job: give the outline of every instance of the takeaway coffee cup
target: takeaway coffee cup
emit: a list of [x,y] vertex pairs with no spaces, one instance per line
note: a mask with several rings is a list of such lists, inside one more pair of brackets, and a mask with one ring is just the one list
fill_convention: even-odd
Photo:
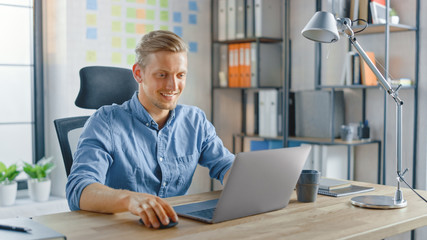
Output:
[[298,201],[303,202],[315,202],[316,200],[319,187],[320,176],[320,172],[316,170],[302,170],[296,186],[297,197]]

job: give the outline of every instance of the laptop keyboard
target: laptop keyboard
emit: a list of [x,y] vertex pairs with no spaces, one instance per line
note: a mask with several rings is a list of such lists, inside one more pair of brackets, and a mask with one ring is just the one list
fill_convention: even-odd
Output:
[[213,214],[216,208],[208,208],[210,209],[205,209],[197,211],[196,211],[189,213],[191,215],[207,219],[211,219],[213,218]]

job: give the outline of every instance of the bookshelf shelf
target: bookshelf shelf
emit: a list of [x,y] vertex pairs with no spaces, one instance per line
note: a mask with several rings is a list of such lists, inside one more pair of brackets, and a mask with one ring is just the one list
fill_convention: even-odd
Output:
[[257,42],[257,41],[261,43],[278,43],[283,41],[283,39],[276,38],[272,38],[263,37],[259,38],[247,38],[230,40],[222,41],[214,41],[214,43],[225,44],[240,43]]
[[[369,24],[367,28],[363,31],[359,33],[355,34],[357,35],[374,34],[384,34],[386,30],[386,24]],[[412,26],[401,24],[390,24],[390,32],[398,32],[411,31],[415,31],[418,29],[417,28]],[[364,25],[357,25],[352,28],[356,32],[362,29],[363,29]]]
[[315,138],[295,137],[289,137],[288,140],[293,142],[297,142],[310,144],[329,145],[339,145],[354,146],[372,144],[377,144],[382,142],[379,140],[372,140],[366,141],[358,140],[348,141],[344,141],[339,138],[337,138],[333,139],[333,141],[329,138]]

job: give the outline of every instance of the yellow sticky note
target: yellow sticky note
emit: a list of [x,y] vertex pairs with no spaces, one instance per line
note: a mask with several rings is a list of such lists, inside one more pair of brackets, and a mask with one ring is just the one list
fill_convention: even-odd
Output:
[[122,26],[120,21],[113,21],[112,24],[112,31],[115,32],[121,32],[122,30]]
[[87,51],[86,52],[86,61],[89,62],[96,62],[96,51],[93,51],[89,50]]
[[166,21],[166,23],[169,19],[169,12],[167,11],[160,11],[160,20],[162,21]]
[[136,12],[136,18],[141,19],[145,19],[146,17],[145,9],[137,9]]
[[86,17],[86,22],[87,26],[96,26],[97,18],[96,14],[87,14]]
[[112,52],[112,63],[117,64],[121,64],[121,53],[114,52],[113,54]]
[[132,65],[136,62],[135,59],[135,55],[133,54],[129,54],[131,55],[127,55],[127,63],[128,65]]
[[147,4],[148,2],[148,5],[152,5],[155,6],[156,4],[156,0],[148,0]]
[[128,49],[134,49],[136,45],[136,39],[134,38],[127,38],[126,41],[126,45]]
[[169,7],[168,6],[168,0],[160,0],[160,7],[165,8]]
[[169,30],[169,27],[165,25],[161,25],[163,26],[160,26],[160,30]]
[[116,48],[120,48],[121,46],[121,38],[119,37],[113,37],[112,40],[112,47]]
[[136,33],[139,34],[144,34],[145,32],[145,25],[143,24],[136,24]]
[[112,6],[112,10],[111,12],[112,16],[115,16],[120,17],[121,15],[121,6],[112,5],[114,6]]
[[153,10],[148,10],[147,8],[146,13],[146,19],[151,20],[155,20],[155,11]]
[[126,23],[126,33],[135,33],[135,24],[133,23]]
[[136,18],[136,9],[132,8],[127,8],[126,13],[127,18]]

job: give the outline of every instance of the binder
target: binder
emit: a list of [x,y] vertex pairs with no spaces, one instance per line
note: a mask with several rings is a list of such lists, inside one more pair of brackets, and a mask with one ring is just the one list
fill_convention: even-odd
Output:
[[282,0],[255,0],[255,36],[259,37],[282,38]]
[[254,0],[246,0],[246,36],[247,38],[251,38],[255,37],[254,30]]
[[229,80],[229,87],[238,87],[239,85],[239,72],[238,68],[239,62],[239,56],[238,58],[239,52],[239,44],[229,44],[229,74],[228,72]]
[[238,67],[238,87],[245,87],[245,44],[243,43],[239,44],[238,45]]
[[350,13],[350,19],[353,20],[357,19],[358,18],[359,10],[359,0],[351,0]]
[[254,135],[256,127],[255,128],[256,120],[255,122],[256,118],[255,106],[259,103],[257,102],[256,101],[255,92],[253,91],[247,91],[247,93],[246,100],[247,98],[246,107],[246,114],[245,121],[246,127],[245,131],[246,135]]
[[245,38],[245,0],[236,0],[236,39],[240,39]]
[[227,9],[228,7],[227,14],[227,40],[232,40],[236,39],[236,0],[227,0]]
[[219,41],[223,41],[227,40],[227,0],[219,0],[218,3],[218,39]]
[[251,87],[251,43],[243,43],[242,46],[244,51],[243,58],[244,56],[242,69],[243,70],[242,77],[242,87]]
[[228,70],[229,66],[228,61],[228,45],[226,44],[221,44],[219,48],[220,54],[219,73],[218,71],[219,77],[219,86],[222,87],[227,87],[228,85]]
[[251,87],[255,87],[254,88],[258,87],[258,76],[257,71],[258,73],[257,66],[257,43],[250,43],[250,52],[251,50],[250,57],[251,61],[250,66],[251,76]]
[[278,128],[277,130],[278,122],[278,90],[273,89],[271,90],[261,90],[259,93],[259,135],[263,137],[278,137]]

